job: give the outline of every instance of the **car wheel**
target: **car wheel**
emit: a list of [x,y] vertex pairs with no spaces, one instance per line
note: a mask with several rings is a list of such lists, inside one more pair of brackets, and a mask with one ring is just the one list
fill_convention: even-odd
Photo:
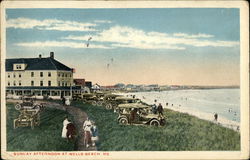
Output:
[[108,110],[112,109],[112,105],[110,104],[106,104],[106,109],[110,109]]
[[34,109],[36,109],[40,110],[41,109],[40,105],[36,105],[35,104]]
[[128,123],[128,119],[124,117],[122,118],[120,118],[119,121],[120,124],[127,125]]
[[15,104],[15,109],[18,110],[19,110],[23,107],[19,104],[17,104],[16,106]]
[[155,120],[151,120],[150,123],[151,126],[159,126],[160,124],[160,122],[158,120],[154,119]]
[[91,104],[94,106],[98,105],[97,104],[96,101],[93,101]]
[[164,119],[161,120],[161,125],[164,126],[162,125],[166,125],[166,120]]
[[102,106],[102,102],[100,101],[98,101],[97,104],[97,106]]

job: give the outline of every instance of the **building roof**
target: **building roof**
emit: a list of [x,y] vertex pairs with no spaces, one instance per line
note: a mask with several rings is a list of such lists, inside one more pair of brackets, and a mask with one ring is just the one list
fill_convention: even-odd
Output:
[[13,64],[27,64],[27,68],[26,66],[25,70],[57,70],[72,71],[72,69],[63,64],[51,57],[47,57],[45,58],[24,58],[10,59],[6,59],[6,65],[5,63],[6,69],[6,71],[13,71]]
[[85,79],[73,79],[73,81],[75,84],[76,85],[83,85],[84,87],[85,83]]

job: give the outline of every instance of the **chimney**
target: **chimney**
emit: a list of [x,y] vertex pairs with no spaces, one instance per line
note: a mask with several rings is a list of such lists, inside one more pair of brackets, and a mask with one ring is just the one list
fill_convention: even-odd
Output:
[[50,52],[50,58],[54,59],[54,52]]
[[42,56],[43,55],[39,54],[39,58],[42,58]]

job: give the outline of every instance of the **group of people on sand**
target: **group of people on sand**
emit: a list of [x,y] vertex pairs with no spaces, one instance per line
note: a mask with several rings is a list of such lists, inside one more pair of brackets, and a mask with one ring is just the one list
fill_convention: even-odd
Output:
[[[87,148],[91,146],[95,146],[97,141],[98,141],[98,130],[95,124],[95,122],[89,120],[89,118],[88,118],[84,121],[83,126],[83,133],[82,133],[84,137],[84,143]],[[68,142],[70,140],[74,140],[76,138],[77,134],[77,130],[75,126],[68,117],[65,117],[64,121],[63,122],[63,126],[62,133],[61,137],[63,138],[67,138]]]

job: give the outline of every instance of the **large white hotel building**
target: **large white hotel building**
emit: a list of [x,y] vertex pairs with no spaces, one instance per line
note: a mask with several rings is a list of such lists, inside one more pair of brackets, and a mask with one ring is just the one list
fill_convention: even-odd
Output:
[[5,64],[6,68],[6,78],[5,76],[6,92],[7,96],[16,96],[31,95],[37,98],[51,97],[55,98],[59,98],[63,96],[70,96],[72,91],[81,91],[81,87],[77,86],[73,86],[73,69],[65,65],[54,59],[54,52],[50,52],[50,56],[44,58],[40,55],[36,58],[23,58],[7,59]]

